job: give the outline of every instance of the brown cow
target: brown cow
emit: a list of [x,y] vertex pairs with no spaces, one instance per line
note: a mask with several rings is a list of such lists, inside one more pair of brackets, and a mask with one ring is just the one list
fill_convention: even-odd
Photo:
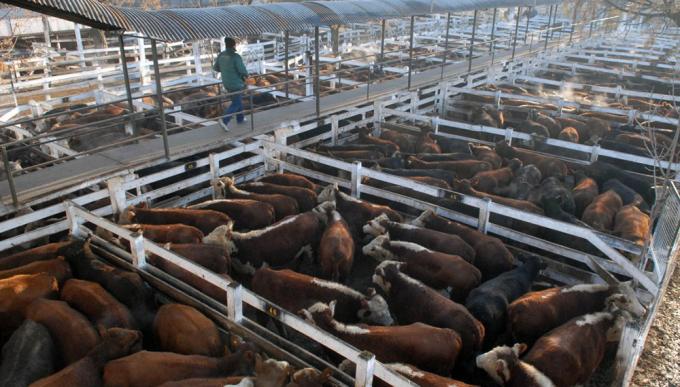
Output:
[[457,176],[465,178],[470,178],[476,174],[483,171],[488,171],[492,169],[491,163],[485,161],[475,160],[444,161],[432,162],[427,162],[420,160],[410,155],[407,160],[407,167],[411,169],[441,169],[455,172]]
[[597,196],[585,209],[582,216],[582,221],[599,231],[607,231],[612,230],[616,214],[623,206],[620,196],[614,190],[609,190]]
[[355,198],[340,191],[337,184],[333,184],[326,187],[318,197],[318,202],[334,201],[336,204],[336,210],[340,213],[347,223],[355,240],[359,240],[362,236],[362,227],[370,220],[382,214],[386,214],[391,220],[399,222],[403,221],[402,216],[388,206],[374,204]]
[[66,302],[62,301],[50,300],[41,298],[34,301],[26,308],[25,317],[43,325],[49,330],[64,363],[64,365],[68,365],[86,356],[89,351],[100,342],[100,337],[85,316],[69,306]]
[[228,273],[229,271],[231,259],[227,251],[223,246],[206,244],[167,244],[163,247],[172,251],[186,258],[191,261],[217,273]]
[[481,348],[484,338],[484,326],[470,314],[464,306],[454,302],[428,287],[421,282],[403,273],[399,269],[404,263],[393,261],[386,261],[377,266],[372,279],[388,296],[389,304],[399,322],[405,324],[420,322],[438,327],[452,329],[460,335],[463,343],[462,356],[468,357]]
[[236,385],[249,377],[244,376],[231,376],[227,377],[199,378],[192,378],[165,382],[157,387],[185,387],[189,386],[194,387],[222,387]]
[[488,198],[497,203],[541,215],[545,214],[542,209],[529,201],[525,200],[512,199],[475,190],[472,186],[469,180],[458,180],[460,181],[455,181],[452,187],[455,190],[464,194],[468,194],[480,198]]
[[235,184],[232,178],[225,177],[216,182],[216,187],[215,187],[219,197],[224,198],[247,199],[265,202],[270,204],[275,208],[276,220],[280,220],[288,216],[298,214],[300,211],[296,200],[288,196],[279,194],[257,194],[238,189]]
[[580,141],[579,135],[578,131],[574,128],[570,126],[568,126],[561,130],[559,134],[558,135],[558,139],[571,142],[574,143],[579,143]]
[[449,234],[434,230],[391,221],[385,215],[381,215],[366,224],[363,229],[365,233],[369,234],[375,237],[381,235],[388,233],[392,240],[411,242],[426,248],[432,250],[448,254],[460,256],[468,262],[474,263],[475,257],[475,253],[474,249],[458,236]]
[[219,331],[215,323],[194,308],[186,305],[178,304],[167,304],[160,307],[153,322],[153,331],[161,350],[188,355],[199,355],[217,357],[225,354],[225,348],[222,343]]
[[67,367],[56,373],[36,381],[29,386],[34,387],[59,387],[63,386],[76,387],[97,387],[103,385],[101,374],[103,368],[108,361],[122,357],[141,350],[142,342],[142,334],[138,331],[115,328],[111,328],[103,333],[101,342],[92,348],[85,357],[71,364]]
[[225,387],[229,386],[250,387],[284,387],[293,369],[287,362],[273,359],[263,360],[259,354],[255,354],[255,377],[236,376],[215,378],[194,378],[164,383],[161,387],[182,387],[186,386],[197,387]]
[[575,215],[580,218],[581,218],[585,209],[592,203],[599,193],[599,189],[597,183],[594,179],[584,176],[572,190],[572,193],[575,204]]
[[614,286],[595,284],[581,284],[568,287],[551,288],[528,293],[514,301],[508,306],[508,325],[513,336],[518,342],[531,344],[540,336],[573,318],[578,316],[603,310],[607,305],[612,304],[637,316],[644,314],[645,309],[638,301],[630,283],[622,283]]
[[401,362],[408,361],[424,369],[443,374],[448,374],[454,367],[462,346],[462,341],[457,332],[451,329],[435,327],[421,323],[399,326],[392,326],[346,325],[334,319],[335,300],[328,303],[317,303],[307,309],[303,309],[298,313],[309,322],[360,349],[373,353],[380,362]]
[[145,238],[157,243],[187,243],[192,244],[201,243],[204,237],[203,232],[197,228],[193,226],[182,224],[165,224],[161,225],[147,224],[127,224],[122,227],[134,232],[141,232]]
[[322,372],[312,368],[304,368],[293,373],[291,377],[291,381],[286,387],[315,387],[326,386],[332,375],[332,368],[327,368]]
[[626,319],[619,311],[614,313],[608,312],[600,312],[577,317],[550,332],[538,340],[521,361],[519,357],[527,348],[526,344],[517,344],[511,348],[506,346],[498,347],[476,358],[477,366],[483,369],[496,381],[505,386],[514,387],[548,386],[567,387],[583,384],[588,381],[603,359],[608,341],[618,341]]
[[44,297],[55,298],[58,294],[58,283],[56,278],[46,273],[38,273],[40,274],[18,275],[5,279],[0,280],[0,332],[4,333],[13,331],[20,325],[24,317],[26,308],[35,300]]
[[342,217],[333,207],[328,214],[328,223],[320,241],[318,255],[320,265],[323,278],[338,282],[345,282],[351,271],[354,258],[354,253],[355,245],[349,227]]
[[481,161],[485,161],[492,165],[492,169],[497,169],[501,167],[503,160],[496,152],[495,150],[488,146],[484,145],[480,145],[472,143],[468,143],[468,147],[471,154],[476,158]]
[[103,378],[105,386],[135,387],[156,386],[170,381],[201,377],[199,378],[235,375],[247,375],[252,373],[255,360],[255,347],[251,344],[242,344],[235,353],[219,358],[215,358],[198,355],[184,355],[167,352],[156,352],[142,351],[107,363],[104,369]]
[[97,283],[76,279],[70,279],[66,283],[61,292],[61,299],[86,316],[95,326],[100,332],[106,329],[112,328],[137,329],[137,323],[128,309]]
[[0,279],[6,279],[18,275],[26,275],[42,273],[46,273],[56,278],[60,286],[72,276],[70,265],[59,257],[58,259],[53,259],[42,261],[37,261],[11,269],[0,271]]
[[482,272],[482,282],[486,281],[502,273],[513,269],[517,262],[514,256],[507,248],[502,241],[497,238],[492,237],[477,230],[438,216],[430,210],[427,210],[411,223],[416,226],[424,227],[458,236],[473,247],[475,254],[474,265]]
[[386,140],[398,145],[401,152],[408,153],[415,153],[415,140],[414,136],[407,134],[402,133],[392,130],[382,129],[380,136],[381,139]]
[[515,172],[522,166],[522,162],[517,159],[512,159],[506,167],[489,171],[485,171],[475,174],[471,180],[471,183],[474,188],[488,193],[497,194],[497,189],[505,186],[511,183],[515,175]]
[[258,180],[265,183],[269,183],[287,186],[295,186],[309,189],[316,192],[318,188],[316,184],[304,177],[296,174],[288,173],[278,173],[274,174],[266,175]]
[[645,243],[650,234],[651,220],[649,216],[641,211],[637,206],[633,204],[628,205],[624,206],[616,213],[613,232],[614,230],[614,235],[631,241],[640,246],[644,246]]
[[[195,273],[184,269],[179,266],[174,264],[155,255],[152,254],[148,256],[148,263],[168,274],[178,279],[182,282],[202,292],[212,298],[221,302],[226,302],[226,289],[214,285],[205,281],[202,277]],[[229,281],[233,281],[229,275],[222,273],[218,273],[217,275]]]
[[562,161],[557,158],[543,155],[530,151],[514,147],[511,146],[504,141],[499,141],[496,145],[496,152],[501,156],[507,159],[517,158],[522,161],[524,165],[533,164],[540,170],[543,178],[554,177],[563,180],[569,173],[567,165]]
[[7,256],[0,258],[0,270],[14,269],[19,266],[23,266],[36,261],[55,259],[61,256],[64,256],[64,251],[69,248],[75,242],[71,241],[67,241],[65,242],[52,243],[30,249]]
[[[394,363],[384,365],[389,369],[402,375],[415,383],[421,387],[480,387],[475,385],[471,385],[463,382],[445,377],[419,369],[409,364]],[[377,382],[376,387],[381,386],[381,384]]]
[[452,299],[459,302],[463,302],[471,290],[480,284],[481,272],[471,264],[459,256],[433,251],[412,242],[390,241],[389,235],[382,235],[377,237],[363,248],[363,254],[374,258],[380,261],[390,260],[403,262],[407,265],[400,267],[404,273],[418,280],[435,289],[447,291]]
[[438,153],[436,154],[442,153],[441,147],[437,143],[432,137],[432,131],[424,131],[417,139],[416,145],[415,145],[417,153]]
[[421,183],[429,185],[448,190],[452,189],[450,186],[445,180],[428,176],[408,176],[407,178]]
[[317,196],[315,192],[306,188],[290,186],[280,185],[270,183],[256,182],[242,184],[239,188],[246,191],[261,194],[281,194],[294,198],[298,204],[299,210],[303,212],[308,211],[315,207],[317,203]]
[[276,221],[276,215],[274,207],[270,204],[265,202],[255,200],[243,199],[221,199],[217,200],[212,200],[189,206],[190,209],[202,209],[219,211],[230,217],[234,222],[234,228],[237,230],[250,229],[257,229],[269,226]]
[[359,131],[359,143],[370,144],[379,146],[385,150],[386,155],[392,155],[400,150],[399,145],[392,141],[388,140],[378,137],[370,135],[368,129],[364,129]]
[[338,302],[336,312],[339,320],[344,322],[351,323],[357,322],[361,319],[368,323],[383,325],[391,325],[393,321],[390,315],[387,304],[383,298],[375,293],[375,289],[370,289],[366,296],[348,287],[338,283],[324,280],[289,270],[274,270],[267,268],[257,270],[252,280],[252,291],[293,313],[309,307],[317,302],[329,302],[334,300]]
[[216,228],[223,225],[231,226],[233,222],[228,216],[220,212],[211,210],[200,210],[177,208],[171,208],[151,209],[147,208],[130,206],[121,214],[120,223],[125,224],[136,223],[161,225],[176,224],[183,224],[195,227],[200,230],[206,235],[210,233]]
[[244,265],[239,270],[251,273],[265,262],[269,265],[275,267],[285,266],[293,263],[304,253],[311,254],[311,249],[318,241],[323,229],[322,221],[325,217],[322,209],[314,210],[286,218],[266,228],[243,233],[233,232],[231,240],[226,241],[226,246],[231,256],[239,260],[232,259],[232,264]]

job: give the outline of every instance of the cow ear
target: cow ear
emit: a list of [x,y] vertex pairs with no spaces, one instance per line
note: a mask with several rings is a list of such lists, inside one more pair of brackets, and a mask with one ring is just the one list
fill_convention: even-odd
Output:
[[371,298],[375,296],[376,294],[376,289],[373,287],[368,287],[366,293],[367,298]]
[[518,357],[526,351],[528,347],[527,346],[525,343],[518,343],[513,346],[513,351]]
[[337,300],[333,300],[329,303],[328,307],[329,306],[331,314],[331,316],[334,316],[335,314],[335,309],[337,302]]
[[263,361],[262,356],[258,353],[256,353],[255,356],[255,367],[256,371],[261,369],[263,365]]

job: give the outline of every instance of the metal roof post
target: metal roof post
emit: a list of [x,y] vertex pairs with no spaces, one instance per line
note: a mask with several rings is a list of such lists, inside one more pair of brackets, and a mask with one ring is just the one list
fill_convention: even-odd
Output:
[[571,44],[573,40],[573,36],[575,28],[576,19],[577,15],[577,8],[574,4],[574,7],[571,24],[569,40],[569,44]]
[[380,55],[380,67],[379,67],[381,74],[383,69],[384,55],[385,32],[386,30],[386,19],[382,19],[381,24],[381,34]]
[[497,12],[497,8],[494,8],[493,12],[492,21],[492,28],[490,38],[490,49],[489,47],[490,52],[494,52],[494,44],[495,32]]
[[19,202],[16,190],[13,174],[13,170],[9,161],[8,150],[4,144],[0,149],[2,155],[5,171],[6,171],[7,179],[13,203],[14,206],[18,208]]
[[517,42],[519,23],[520,23],[521,7],[517,6],[517,18],[516,23],[512,48],[512,53],[511,60],[514,60]]
[[471,72],[472,66],[472,59],[474,47],[474,42],[476,33],[478,10],[474,9],[473,21],[472,32],[470,41],[470,45],[468,63],[468,73]]
[[154,73],[156,88],[157,108],[159,111],[159,117],[160,115],[162,133],[164,149],[166,159],[169,159],[170,156],[166,122],[165,119],[165,114],[162,95],[162,90],[160,74],[158,60],[157,45],[155,39],[151,39],[152,55],[153,59]]
[[412,73],[413,52],[414,38],[414,22],[415,16],[411,16],[410,27],[410,33],[409,56],[409,60],[408,65],[409,69],[408,76],[408,84],[407,88],[409,91],[411,87]]
[[451,12],[448,12],[447,15],[445,39],[443,52],[444,52],[442,60],[441,72],[440,79],[442,79],[443,81],[445,67],[448,56],[448,47],[449,43],[450,33]]
[[79,64],[81,68],[85,68],[85,60],[83,44],[81,31],[80,24],[78,23],[74,23],[74,31],[76,40],[76,44],[79,55],[80,62]]
[[127,60],[125,52],[125,47],[124,38],[122,34],[119,37],[119,49],[121,58],[121,66],[123,74],[126,93],[127,100],[130,113],[134,113],[135,111],[132,98],[132,93],[131,91],[129,74]]
[[316,26],[314,31],[315,35],[314,46],[315,44],[315,61],[314,65],[315,71],[314,84],[315,104],[317,121],[320,121],[320,55],[319,28],[320,27]]
[[[531,7],[528,7],[526,11],[527,11],[527,19],[524,36],[524,44],[526,44],[527,43],[528,35],[530,20],[529,16],[530,16]],[[518,9],[520,8],[519,6]],[[518,16],[519,18],[519,15]]]
[[546,51],[547,50],[550,33],[552,25],[551,21],[553,13],[553,9],[554,7],[555,6],[551,5],[549,11],[548,18],[548,22],[546,26],[545,32],[545,36],[544,51]]
[[284,60],[285,82],[285,94],[286,98],[289,98],[289,80],[290,82],[289,75],[289,31],[285,31],[284,34],[284,45],[285,49]]

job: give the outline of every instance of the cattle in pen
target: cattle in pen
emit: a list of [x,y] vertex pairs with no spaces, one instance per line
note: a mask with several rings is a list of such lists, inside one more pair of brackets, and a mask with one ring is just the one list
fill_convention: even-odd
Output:
[[459,256],[433,251],[411,242],[395,241],[390,241],[389,235],[380,235],[363,248],[363,254],[379,261],[393,260],[407,263],[400,268],[406,274],[418,280],[435,289],[446,291],[453,300],[463,302],[471,290],[480,284],[481,274],[476,267]]
[[252,288],[256,293],[289,311],[293,313],[309,307],[317,302],[326,302],[337,301],[335,315],[338,320],[347,323],[363,322],[381,325],[391,325],[393,321],[386,302],[380,295],[376,294],[375,289],[369,289],[365,295],[339,283],[324,280],[289,270],[274,270],[267,268],[257,270],[252,280]]
[[319,186],[308,179],[306,177],[291,173],[276,173],[267,175],[259,179],[260,182],[269,183],[286,186],[295,186],[309,189],[316,192],[319,190]]
[[430,229],[392,221],[385,215],[380,215],[367,223],[363,228],[364,232],[373,236],[377,236],[389,233],[391,239],[397,241],[413,242],[426,248],[448,254],[457,255],[469,262],[474,264],[475,256],[475,252],[473,248],[458,236]]
[[297,313],[311,323],[356,347],[361,350],[369,351],[375,355],[377,360],[385,363],[400,362],[409,362],[418,367],[426,370],[443,374],[449,374],[454,367],[462,345],[461,339],[457,332],[451,329],[434,327],[426,324],[418,323],[396,326],[351,325],[342,323],[334,318],[335,300],[328,303],[316,303],[307,309],[303,309]]
[[280,220],[288,216],[297,214],[300,212],[298,204],[296,200],[288,196],[279,194],[259,194],[242,190],[236,187],[233,179],[225,177],[215,182],[215,188],[218,198],[239,199],[246,199],[259,201],[271,204],[275,208],[276,220]]
[[217,200],[211,200],[203,202],[187,207],[193,209],[214,210],[225,214],[231,218],[234,222],[234,230],[255,229],[266,227],[275,222],[276,216],[274,207],[270,203],[255,200],[245,199],[219,199]]
[[291,186],[280,185],[271,183],[257,182],[253,182],[249,183],[241,184],[240,188],[246,191],[261,194],[281,194],[291,197],[297,201],[299,210],[303,212],[308,211],[315,207],[317,200],[317,194],[310,189],[306,188]]
[[155,208],[135,207],[131,206],[122,212],[120,219],[120,224],[127,224],[134,223],[160,225],[177,224],[182,224],[195,227],[206,235],[212,232],[215,228],[225,225],[231,227],[233,221],[226,215],[218,211],[176,208]]
[[463,305],[457,303],[447,298],[421,282],[401,272],[400,268],[404,263],[393,261],[383,261],[376,269],[373,276],[373,282],[377,285],[387,294],[389,306],[397,319],[401,324],[420,322],[438,327],[454,329],[461,337],[463,345],[460,356],[469,357],[477,350],[481,349],[484,338],[484,325],[474,318]]
[[334,205],[327,208],[327,216],[328,222],[319,244],[318,258],[322,273],[324,278],[339,282],[345,282],[349,276],[353,265],[355,250],[355,244],[350,231],[349,227],[340,214],[335,210]]

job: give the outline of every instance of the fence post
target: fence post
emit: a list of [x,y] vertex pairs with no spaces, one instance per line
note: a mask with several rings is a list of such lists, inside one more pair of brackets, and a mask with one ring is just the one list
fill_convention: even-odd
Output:
[[505,133],[505,141],[510,145],[512,145],[514,130],[513,128],[506,128]]
[[147,265],[146,258],[146,253],[144,247],[144,238],[142,233],[139,232],[135,232],[130,235],[130,246],[133,259],[133,264],[136,268],[143,269]]
[[154,68],[154,75],[156,87],[156,96],[157,102],[161,123],[164,151],[166,159],[170,158],[169,144],[168,139],[167,131],[167,127],[165,119],[165,110],[163,102],[162,93],[162,89],[159,66],[158,61],[157,44],[155,39],[151,39],[152,52]]
[[6,172],[8,184],[10,189],[10,192],[12,197],[13,205],[18,208],[19,203],[15,185],[13,173],[11,165],[9,159],[7,149],[4,144],[0,149],[1,149],[4,166]]
[[366,351],[362,351],[359,355],[356,361],[355,382],[355,387],[371,387],[373,382],[374,370],[376,358],[372,353]]
[[[419,98],[418,93],[419,92],[415,91],[410,93],[410,111],[412,115],[418,114],[418,104]],[[415,123],[415,118],[413,118],[413,123]]]
[[378,134],[380,133],[381,129],[381,125],[383,118],[383,106],[381,102],[382,101],[375,101],[374,103],[373,114],[373,120],[374,132]]
[[125,181],[124,177],[117,176],[111,178],[106,181],[107,186],[114,215],[120,215],[124,211],[127,206],[127,202],[126,193],[123,188],[123,184]]
[[489,198],[483,198],[483,205],[479,207],[478,230],[486,235],[487,232],[488,225],[490,214],[490,208],[492,204],[492,200]]
[[[516,48],[518,33],[520,19],[521,13],[521,7],[517,7],[517,17],[514,34],[513,42],[512,47],[512,51],[511,60],[514,60]],[[526,41],[526,36],[525,38],[525,43]]]
[[230,282],[227,286],[226,290],[227,296],[227,314],[228,318],[235,322],[240,323],[243,318],[243,289],[242,285],[235,282]]
[[208,157],[211,177],[212,197],[213,199],[217,199],[216,185],[214,184],[219,178],[219,161],[215,153],[210,153]]
[[70,234],[75,237],[80,237],[84,236],[80,229],[81,222],[80,218],[76,215],[75,210],[76,210],[75,206],[73,202],[69,200],[64,202],[65,208],[66,217],[69,224]]
[[195,74],[198,81],[198,78],[203,72],[201,57],[201,52],[200,41],[194,41],[192,44],[192,48],[194,59]]
[[355,161],[352,166],[351,175],[351,195],[354,197],[359,198],[361,193],[361,189],[362,179],[361,175],[362,169],[362,163],[358,161]]
[[478,11],[476,8],[473,15],[473,21],[472,32],[470,40],[470,45],[468,63],[468,73],[471,72],[472,68],[472,59],[474,47],[474,43],[476,32],[477,23]]
[[409,51],[409,55],[408,68],[409,66],[408,78],[407,89],[411,89],[412,68],[413,56],[414,34],[414,28],[415,16],[411,16],[410,27],[410,38]]
[[337,145],[338,138],[339,132],[338,134],[339,127],[339,123],[338,116],[336,115],[332,115],[331,118],[331,145]]
[[600,146],[601,145],[593,145],[590,157],[590,162],[593,163],[597,161],[599,156]]

